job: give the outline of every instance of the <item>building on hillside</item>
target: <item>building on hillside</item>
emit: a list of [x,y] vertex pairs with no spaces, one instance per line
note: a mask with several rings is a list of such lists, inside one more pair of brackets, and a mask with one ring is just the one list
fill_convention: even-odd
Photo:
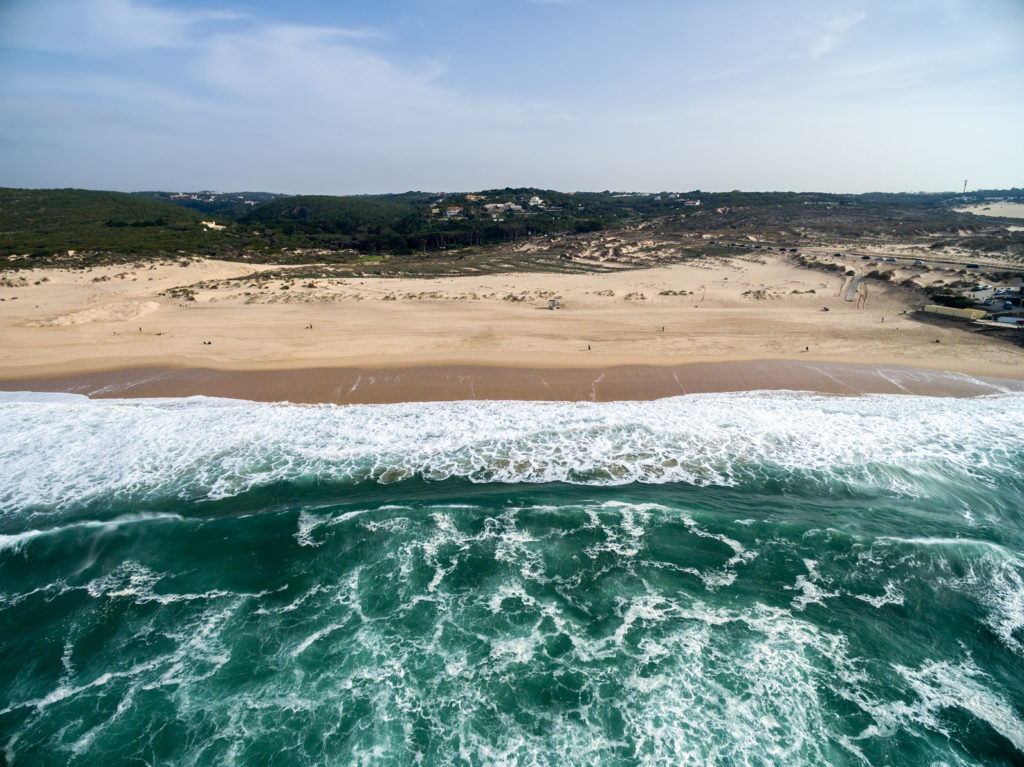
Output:
[[477,194],[466,194],[466,200],[474,202],[486,199],[486,196]]
[[701,201],[698,199],[693,200],[684,200],[684,206],[689,207],[697,207],[701,205]]
[[445,216],[448,218],[453,218],[461,216],[463,211],[463,208],[459,206],[450,206],[445,208]]
[[537,196],[533,196],[529,201],[529,206],[534,207],[540,207],[544,205],[543,200]]
[[504,203],[495,203],[487,204],[483,206],[486,212],[492,214],[505,211],[522,212],[523,210],[522,206],[509,202]]

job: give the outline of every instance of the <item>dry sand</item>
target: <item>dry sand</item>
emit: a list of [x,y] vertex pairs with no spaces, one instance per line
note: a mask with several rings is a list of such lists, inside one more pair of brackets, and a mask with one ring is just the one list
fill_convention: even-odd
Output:
[[[776,360],[898,366],[1024,380],[1024,353],[1013,343],[968,332],[952,324],[922,322],[903,313],[920,307],[919,299],[897,287],[864,280],[857,301],[846,301],[848,276],[802,268],[771,254],[603,274],[510,274],[425,280],[370,278],[259,281],[266,267],[216,261],[10,273],[0,283],[0,380],[19,381],[137,368],[232,370],[379,369],[462,365],[533,369],[603,369],[624,366]],[[896,280],[916,276],[921,283],[955,279],[947,270],[896,266]],[[195,301],[165,295],[166,289],[192,285]],[[879,268],[878,263],[847,259],[842,266],[858,271]],[[559,300],[560,309],[547,310],[549,299]]]
[[983,216],[1024,219],[1024,204],[1020,203],[996,202],[972,205],[956,208],[957,211]]

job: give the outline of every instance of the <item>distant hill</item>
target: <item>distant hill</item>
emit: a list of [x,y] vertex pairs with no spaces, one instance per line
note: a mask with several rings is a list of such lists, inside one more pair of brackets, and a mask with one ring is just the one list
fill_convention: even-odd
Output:
[[243,224],[281,230],[290,235],[297,231],[313,234],[334,234],[347,236],[371,233],[384,227],[394,227],[407,219],[419,217],[425,210],[429,199],[424,195],[418,198],[408,199],[381,197],[294,196],[270,201],[251,209],[240,219]]
[[[922,222],[912,230],[931,231],[964,196],[952,194],[885,194],[848,195],[784,192],[685,192],[637,193],[605,191],[566,193],[542,188],[506,188],[454,194],[418,192],[365,196],[283,195],[263,192],[125,193],[70,189],[36,190],[0,188],[0,257],[8,268],[55,264],[84,264],[160,255],[193,254],[284,263],[350,261],[354,253],[404,255],[425,260],[442,251],[510,241],[540,234],[575,234],[658,220],[678,232],[697,232],[711,223],[728,228],[777,228],[799,219],[812,228],[818,220],[839,233],[867,233],[888,228],[893,220]],[[1014,199],[1024,197],[1020,189],[971,192],[982,199]],[[728,216],[728,222],[711,221],[710,216]]]
[[207,191],[179,193],[157,191],[133,192],[134,197],[169,203],[198,211],[208,217],[228,217],[236,219],[244,216],[257,205],[289,195],[261,192],[248,192],[222,193]]
[[28,254],[34,262],[46,263],[56,255],[63,256],[69,251],[115,251],[125,253],[175,252],[181,250],[211,252],[224,244],[223,232],[206,231],[200,222],[204,218],[200,213],[174,205],[123,193],[74,189],[40,190],[0,188],[0,258]]
[[389,195],[336,197],[330,196],[296,196],[278,199],[257,206],[238,221],[243,226],[257,231],[276,244],[287,244],[291,247],[322,249],[351,249],[368,252],[413,253],[512,240],[524,235],[553,232],[591,231],[630,216],[632,212],[617,204],[605,205],[599,212],[597,204],[582,205],[573,195],[537,189],[507,189],[461,194],[432,194],[417,192]]

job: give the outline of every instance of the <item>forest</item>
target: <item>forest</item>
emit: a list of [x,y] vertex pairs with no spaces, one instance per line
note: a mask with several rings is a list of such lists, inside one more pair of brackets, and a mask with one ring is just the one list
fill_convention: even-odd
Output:
[[[671,229],[693,230],[709,217],[719,226],[749,227],[787,220],[807,220],[840,227],[861,227],[868,221],[881,228],[905,219],[938,225],[962,198],[954,194],[838,194],[783,192],[701,192],[626,193],[609,191],[568,193],[534,188],[505,188],[453,194],[412,191],[398,194],[349,196],[293,195],[254,192],[226,193],[113,192],[73,189],[0,189],[0,256],[9,268],[67,264],[85,265],[150,256],[194,255],[285,263],[344,262],[358,256],[391,255],[428,257],[448,251],[519,240],[524,237],[594,232],[658,221]],[[994,197],[1024,201],[1024,189],[972,191],[977,200]]]

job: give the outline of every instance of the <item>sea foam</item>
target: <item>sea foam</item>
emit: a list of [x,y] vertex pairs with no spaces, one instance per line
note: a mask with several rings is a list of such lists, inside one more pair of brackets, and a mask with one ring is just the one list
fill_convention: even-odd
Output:
[[573,403],[499,402],[492,401],[354,406],[268,404],[206,398],[95,401],[69,395],[0,394],[0,462],[8,479],[0,490],[0,510],[25,509],[44,511],[85,503],[96,497],[144,502],[147,498],[220,499],[280,481],[347,483],[461,478],[473,482],[560,482],[601,485],[678,482],[699,486],[726,486],[770,479],[834,482],[843,487],[915,495],[923,481],[941,482],[952,473],[975,477],[1019,467],[1024,450],[1024,433],[1008,427],[1024,418],[1024,395],[1014,394],[968,399],[883,395],[843,397],[787,392],[685,395],[651,402]]

